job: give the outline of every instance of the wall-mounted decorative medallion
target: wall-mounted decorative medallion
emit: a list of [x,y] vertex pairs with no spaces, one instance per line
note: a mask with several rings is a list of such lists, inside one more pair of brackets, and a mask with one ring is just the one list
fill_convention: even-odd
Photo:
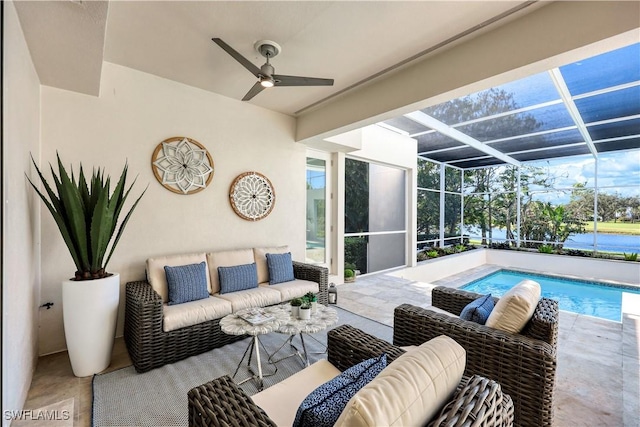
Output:
[[275,192],[271,183],[267,177],[257,172],[245,172],[237,177],[233,182],[230,188],[230,202],[233,209],[237,215],[244,219],[251,221],[256,221],[264,218],[270,214],[275,203]]
[[178,194],[191,194],[201,191],[208,186],[214,175],[214,164],[211,156],[204,146],[195,140],[185,137],[172,137],[158,144],[152,155],[152,169],[157,180],[167,189]]

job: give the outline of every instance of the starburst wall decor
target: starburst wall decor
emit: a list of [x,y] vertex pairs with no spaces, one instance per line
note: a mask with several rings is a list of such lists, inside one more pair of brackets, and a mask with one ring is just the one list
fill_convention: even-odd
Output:
[[214,172],[214,164],[211,156],[204,146],[191,138],[183,137],[172,137],[161,142],[156,148],[152,156],[152,168],[155,176],[159,183],[172,192],[186,195],[196,193],[206,188],[212,180]]
[[235,213],[242,218],[249,221],[257,221],[263,219],[271,213],[275,203],[275,191],[271,183],[267,177],[257,172],[245,172],[236,177],[231,186],[229,195],[231,205]]

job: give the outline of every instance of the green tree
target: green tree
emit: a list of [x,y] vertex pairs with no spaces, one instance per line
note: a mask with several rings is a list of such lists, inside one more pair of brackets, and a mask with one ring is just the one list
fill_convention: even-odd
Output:
[[356,233],[369,231],[369,219],[368,214],[369,210],[368,206],[369,202],[369,168],[367,163],[351,159],[345,159],[345,231],[348,233]]
[[419,189],[417,193],[417,235],[418,241],[436,239],[439,234],[439,220],[440,210],[439,191],[428,191],[425,189],[435,190],[439,190],[440,186],[440,165],[423,159],[418,159],[417,170],[418,168],[418,185]]

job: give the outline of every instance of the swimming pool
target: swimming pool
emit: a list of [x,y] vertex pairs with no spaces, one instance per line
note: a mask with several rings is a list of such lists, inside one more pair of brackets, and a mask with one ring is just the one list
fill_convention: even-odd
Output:
[[525,279],[530,279],[538,282],[541,286],[543,296],[553,299],[558,300],[560,309],[576,313],[583,314],[620,322],[621,318],[622,292],[640,294],[640,289],[629,286],[604,284],[605,283],[563,278],[558,277],[512,270],[501,270],[464,285],[461,289],[483,294],[490,293],[494,296],[500,297],[513,286]]

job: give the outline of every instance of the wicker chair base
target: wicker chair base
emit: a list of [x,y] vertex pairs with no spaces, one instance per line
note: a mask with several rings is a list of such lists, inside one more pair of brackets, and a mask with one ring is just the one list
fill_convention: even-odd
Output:
[[[224,376],[192,389],[188,393],[189,426],[241,427],[258,426],[262,427],[275,426],[273,420],[244,393],[228,376]],[[453,398],[428,425],[435,427],[451,427],[455,426],[476,427],[511,427],[513,423],[513,403],[510,397],[502,392],[501,386],[494,381],[478,376],[474,376],[469,379],[463,378]],[[368,358],[379,356],[382,352],[386,352],[390,363],[405,352],[400,348],[348,325],[343,325],[328,331],[328,345],[329,361],[341,371]]]
[[[227,335],[222,332],[219,324],[220,318],[165,333],[162,328],[163,322],[162,300],[147,281],[127,282],[126,289],[124,339],[133,364],[137,372],[141,373],[171,363],[214,349],[244,338],[243,336]],[[294,276],[298,279],[313,281],[319,284],[318,302],[328,306],[328,272],[326,268],[298,262],[294,262]]]

